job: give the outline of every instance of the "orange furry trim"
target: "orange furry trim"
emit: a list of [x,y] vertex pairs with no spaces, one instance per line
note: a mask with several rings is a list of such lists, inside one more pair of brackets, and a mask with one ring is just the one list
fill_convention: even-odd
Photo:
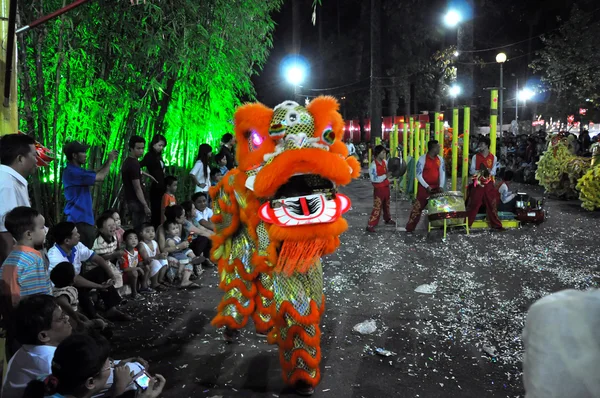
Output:
[[347,185],[351,180],[351,175],[349,166],[343,155],[329,152],[322,149],[314,148],[306,148],[308,149],[292,150],[286,151],[274,158],[272,162],[264,166],[257,174],[254,186],[254,192],[257,197],[264,198],[272,197],[276,193],[278,188],[287,182],[294,174],[303,173],[309,173],[318,174],[325,178],[334,182],[338,185]]
[[232,329],[240,329],[246,326],[248,321],[248,317],[243,317],[242,323],[238,323],[230,316],[226,316],[218,315],[210,322],[214,327],[218,328],[226,326]]
[[308,325],[316,325],[320,322],[321,314],[320,310],[315,302],[311,300],[310,305],[310,313],[305,316],[300,315],[297,311],[289,301],[283,301],[278,312],[275,307],[273,308],[274,314],[272,315],[275,320],[277,326],[285,326],[285,322],[284,314],[288,313],[287,314],[291,317],[298,323]]
[[[255,303],[256,309],[252,316],[253,319],[256,326],[256,330],[261,333],[265,333],[272,329],[274,325],[274,321],[272,315],[266,323],[260,316],[261,314],[266,315],[271,315],[271,307],[266,307],[263,305],[261,295],[257,295],[255,298]],[[262,287],[260,282],[257,282],[257,287],[260,292]],[[263,295],[265,298],[269,299],[267,296]]]
[[227,292],[232,289],[237,288],[242,294],[244,296],[249,299],[253,299],[256,295],[257,291],[255,284],[252,284],[249,291],[247,287],[240,279],[233,279],[228,285],[224,280],[219,283],[219,288]]
[[267,299],[272,300],[273,300],[274,296],[274,293],[271,291],[265,288],[260,281],[257,281],[256,286],[257,286],[257,290],[259,294]]
[[352,178],[358,178],[360,175],[361,171],[361,167],[360,163],[355,157],[351,156],[346,159],[346,160],[348,164],[352,169]]
[[[234,117],[236,139],[237,143],[236,150],[236,158],[240,169],[244,171],[251,169],[254,166],[262,163],[265,154],[273,152],[276,145],[269,135],[269,130],[273,114],[273,110],[260,103],[252,103],[243,105],[236,110]],[[248,141],[249,136],[253,131],[261,135],[263,141],[259,148],[253,151],[250,150],[250,146]]]
[[348,154],[347,148],[343,142],[344,128],[344,123],[342,117],[338,111],[339,105],[335,98],[327,96],[323,96],[315,99],[307,106],[307,110],[313,115],[315,122],[315,137],[321,137],[323,131],[329,127],[334,131],[336,139],[333,144],[329,147],[329,152],[340,154],[345,158]]
[[251,262],[254,266],[257,273],[264,273],[268,274],[270,273],[272,269],[269,265],[267,261],[267,257],[259,255],[258,252],[254,252],[251,258]]
[[317,386],[320,381],[321,377],[321,373],[319,368],[315,368],[316,372],[314,378],[309,375],[305,370],[300,369],[296,369],[288,379],[287,374],[284,374],[284,381],[288,384],[294,386],[297,382],[302,381],[314,388]]
[[221,312],[224,308],[231,304],[235,305],[235,306],[239,313],[246,317],[250,316],[254,312],[255,304],[253,300],[250,301],[248,307],[243,307],[235,297],[228,298],[229,299],[222,301],[217,308],[217,312]]
[[293,227],[282,227],[275,225],[270,225],[269,234],[271,240],[284,241],[300,241],[316,239],[331,239],[336,236],[340,235],[347,230],[348,226],[347,221],[342,218],[338,218],[337,220],[331,223],[314,225],[308,225]]
[[283,341],[280,337],[280,348],[281,348],[287,351],[294,349],[294,339],[297,335],[303,342],[312,347],[316,347],[320,344],[321,332],[317,324],[315,336],[311,336],[306,332],[302,326],[298,325],[293,325],[288,329],[287,334],[287,338]]
[[278,257],[278,261],[274,272],[281,272],[287,276],[291,276],[294,272],[305,273],[315,264],[324,253],[328,242],[324,239],[314,239],[310,240],[294,241],[288,240],[284,241]]

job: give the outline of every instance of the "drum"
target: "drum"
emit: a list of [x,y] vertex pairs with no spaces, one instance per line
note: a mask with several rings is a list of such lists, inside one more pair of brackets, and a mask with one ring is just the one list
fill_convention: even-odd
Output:
[[443,220],[447,219],[447,225],[455,225],[464,224],[466,215],[465,203],[462,192],[458,191],[448,191],[446,192],[432,194],[429,198],[427,208],[429,221],[433,227],[440,227],[444,224]]

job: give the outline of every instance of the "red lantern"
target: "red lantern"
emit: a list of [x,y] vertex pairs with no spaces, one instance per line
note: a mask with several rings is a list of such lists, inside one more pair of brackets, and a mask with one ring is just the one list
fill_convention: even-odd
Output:
[[580,108],[579,110],[579,114],[583,116],[585,116],[587,112],[587,109],[585,108]]

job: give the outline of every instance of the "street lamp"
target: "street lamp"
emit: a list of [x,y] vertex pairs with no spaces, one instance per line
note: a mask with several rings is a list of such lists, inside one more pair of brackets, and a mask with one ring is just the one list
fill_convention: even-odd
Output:
[[452,108],[454,108],[454,103],[455,99],[461,92],[461,87],[455,84],[456,85],[451,86],[449,90],[449,94],[452,99]]
[[283,75],[288,83],[294,87],[294,100],[298,93],[298,87],[306,80],[308,73],[309,65],[305,58],[300,55],[291,55],[284,58],[281,63],[280,70]]
[[500,79],[499,100],[500,104],[499,111],[500,132],[503,136],[503,89],[504,91],[503,82],[503,63],[507,61],[507,57],[505,53],[500,53],[496,55],[496,62],[500,64]]
[[461,21],[462,23],[462,15],[456,10],[449,10],[444,17],[444,21],[447,26],[450,27],[456,27]]
[[517,124],[517,132],[518,130],[518,115],[519,101],[525,102],[529,100],[534,97],[535,93],[530,89],[529,88],[525,88],[520,91],[518,91],[518,87],[517,85],[516,101],[515,99],[516,105],[515,116]]

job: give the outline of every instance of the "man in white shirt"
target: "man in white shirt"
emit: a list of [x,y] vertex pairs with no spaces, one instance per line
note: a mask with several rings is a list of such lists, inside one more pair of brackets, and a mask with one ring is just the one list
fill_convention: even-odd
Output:
[[20,301],[13,314],[13,319],[17,337],[22,346],[9,361],[6,375],[2,388],[2,398],[21,398],[28,383],[42,375],[50,374],[52,361],[57,345],[70,335],[72,330],[69,318],[62,310],[52,296],[46,295],[35,295],[26,297]]
[[[97,318],[97,314],[90,297],[90,289],[97,289],[104,302],[106,309],[106,317],[113,320],[129,321],[133,319],[128,315],[123,313],[116,308],[121,303],[121,297],[114,287],[113,272],[110,266],[101,256],[96,254],[80,242],[80,236],[74,223],[68,222],[62,222],[55,225],[50,232],[56,243],[48,250],[49,266],[49,273],[53,270],[55,266],[62,262],[69,262],[73,265],[75,272],[74,285],[78,291],[81,310],[91,319]],[[82,264],[85,260],[95,263],[96,267],[82,274]]]
[[11,134],[3,136],[0,140],[0,199],[0,242],[0,264],[4,261],[10,252],[14,244],[13,238],[7,231],[4,224],[4,218],[7,213],[13,209],[20,206],[31,207],[28,191],[28,185],[27,178],[35,172],[37,165],[35,142],[31,137],[21,134]]
[[356,154],[356,150],[354,145],[351,140],[352,139],[347,139],[346,144],[349,156],[355,156]]

